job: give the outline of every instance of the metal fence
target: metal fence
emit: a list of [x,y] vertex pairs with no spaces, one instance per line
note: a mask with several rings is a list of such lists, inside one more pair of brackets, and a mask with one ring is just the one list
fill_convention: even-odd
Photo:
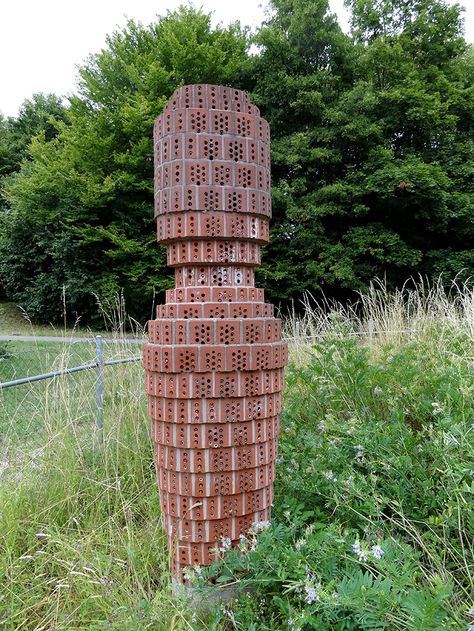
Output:
[[[1,417],[13,419],[12,423],[21,422],[37,409],[42,397],[48,393],[44,390],[36,388],[22,391],[21,386],[60,378],[77,373],[91,373],[91,377],[84,386],[87,390],[81,400],[80,406],[87,407],[87,418],[94,416],[100,438],[103,434],[104,387],[105,369],[111,366],[133,362],[138,362],[141,358],[141,347],[146,340],[134,338],[106,338],[98,335],[94,338],[18,338],[5,344],[0,337],[0,439],[2,434]],[[302,341],[311,342],[324,338],[325,334],[305,335],[301,330],[300,322],[296,321],[295,326],[291,331],[293,335],[284,339],[295,344],[295,349]],[[374,330],[373,322],[369,321],[366,330],[349,332],[348,335],[370,342],[378,332]],[[18,400],[14,399],[13,393],[7,394],[14,388],[18,388]],[[13,344],[10,354],[8,344]],[[396,333],[412,333],[407,330]],[[114,390],[118,389],[115,383]]]
[[[95,373],[91,386],[95,391],[95,417],[98,431],[102,438],[103,430],[104,373],[106,367],[140,361],[142,354],[135,353],[131,356],[130,351],[143,344],[145,340],[121,338],[104,338],[99,335],[94,338],[78,338],[74,339],[54,338],[24,338],[2,342],[0,358],[0,393],[4,392],[17,387],[87,371]],[[4,406],[12,408],[12,397]],[[50,370],[53,365],[59,365],[58,369]],[[104,346],[109,350],[104,353]]]

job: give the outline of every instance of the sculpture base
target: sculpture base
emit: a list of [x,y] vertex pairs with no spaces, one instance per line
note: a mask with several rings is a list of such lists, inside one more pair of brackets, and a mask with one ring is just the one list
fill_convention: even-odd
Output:
[[173,579],[172,584],[172,592],[174,597],[187,603],[192,609],[201,612],[205,612],[220,604],[226,604],[237,598],[244,592],[248,592],[252,591],[250,587],[245,588],[238,583],[223,586],[213,585],[209,585],[201,587],[191,587],[182,583],[178,579]]

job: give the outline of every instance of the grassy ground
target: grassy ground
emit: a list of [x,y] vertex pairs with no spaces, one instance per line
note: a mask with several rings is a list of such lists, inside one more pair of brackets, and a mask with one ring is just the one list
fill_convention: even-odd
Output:
[[20,335],[43,336],[63,336],[67,337],[82,336],[86,336],[90,334],[90,330],[85,327],[76,326],[68,324],[66,326],[50,325],[42,325],[32,323],[26,314],[16,304],[5,302],[0,302],[0,335]]
[[[171,597],[167,550],[160,523],[141,367],[136,364],[107,368],[103,445],[97,437],[93,418],[83,414],[92,395],[89,387],[68,378],[55,381],[35,399],[42,422],[25,442],[3,440],[0,470],[0,629],[195,629],[361,631],[376,629],[421,631],[466,630],[473,621],[474,525],[474,378],[474,294],[466,290],[447,298],[439,287],[391,297],[376,289],[363,298],[361,311],[334,306],[327,317],[311,306],[298,328],[315,336],[314,346],[299,340],[291,344],[291,364],[288,368],[272,527],[242,543],[242,552],[228,554],[214,570],[225,581],[249,586],[251,591],[229,605],[204,614]],[[296,330],[295,320],[287,323],[287,331]],[[204,579],[195,574],[196,586]]]
[[144,333],[143,327],[126,315],[123,296],[118,295],[116,299],[103,304],[98,303],[98,312],[102,319],[101,323],[92,330],[87,326],[83,326],[79,320],[74,321],[67,317],[62,324],[42,324],[34,323],[20,307],[11,302],[0,302],[0,336],[7,336],[23,335],[39,337],[49,336],[69,338],[80,337],[92,337],[98,334],[112,336],[117,335],[133,337],[133,336],[142,337]]
[[[62,377],[59,384],[49,380],[41,381],[0,390],[0,433],[8,443],[17,440],[41,438],[41,431],[46,417],[53,412],[60,415],[64,409],[64,397],[67,396],[67,415],[76,419],[82,419],[87,423],[93,420],[95,415],[95,369]],[[93,363],[96,351],[94,342],[71,342],[70,338],[62,342],[44,342],[40,340],[33,342],[13,341],[3,345],[3,352],[0,356],[0,383],[73,367]],[[103,343],[104,360],[130,357],[142,354],[140,346],[117,338],[115,342]]]

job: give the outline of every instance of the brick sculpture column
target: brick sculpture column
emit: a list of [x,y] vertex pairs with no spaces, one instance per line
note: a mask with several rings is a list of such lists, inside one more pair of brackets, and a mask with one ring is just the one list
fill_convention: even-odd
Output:
[[260,264],[262,244],[268,241],[271,210],[270,187],[269,126],[243,91],[215,85],[188,85],[177,90],[154,125],[155,166],[155,207],[158,241],[166,245],[168,265],[175,269],[175,288],[166,292],[166,304],[157,307],[157,318],[149,322],[149,340],[143,352],[156,467],[163,515],[173,561],[173,574],[181,581],[185,566],[212,564],[223,537],[236,544],[255,522],[270,520],[274,474],[287,347],[281,340],[280,320],[273,317],[273,306],[264,303],[264,291],[254,287],[254,268]]

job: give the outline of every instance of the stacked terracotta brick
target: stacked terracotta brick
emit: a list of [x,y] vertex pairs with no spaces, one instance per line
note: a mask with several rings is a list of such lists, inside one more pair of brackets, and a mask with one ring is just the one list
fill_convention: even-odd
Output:
[[268,241],[271,210],[270,189],[269,126],[244,92],[220,86],[192,85],[178,89],[155,124],[155,209],[159,242],[166,244],[168,265],[175,268],[175,288],[166,292],[166,304],[158,307],[156,319],[149,322],[149,340],[144,349],[144,361],[158,482],[165,525],[173,558],[173,571],[180,580],[184,566],[211,564],[223,538],[235,544],[254,523],[270,519],[284,374],[283,369],[287,362],[287,346],[281,341],[280,320],[273,317],[273,306],[264,303],[264,291],[254,287],[254,268],[261,263],[261,246]]

